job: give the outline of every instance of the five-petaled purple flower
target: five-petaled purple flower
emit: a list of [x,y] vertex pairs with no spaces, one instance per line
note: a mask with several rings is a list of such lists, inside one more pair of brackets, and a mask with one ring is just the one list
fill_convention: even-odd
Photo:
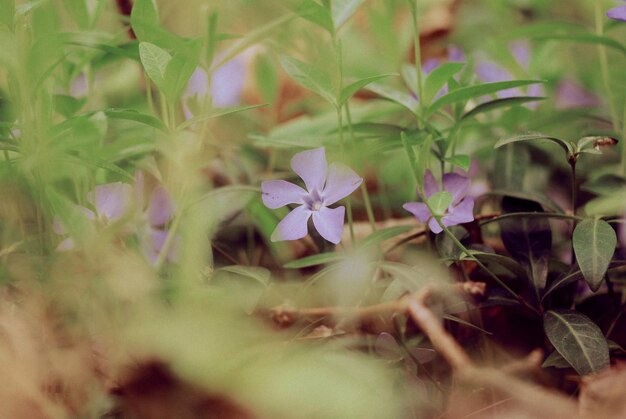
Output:
[[[443,177],[442,182],[444,191],[452,194],[452,201],[441,218],[443,225],[447,227],[473,221],[473,216],[474,198],[467,195],[471,181],[466,177],[456,173],[446,173]],[[442,232],[442,228],[434,217],[430,212],[426,204],[421,202],[410,202],[403,205],[403,208],[415,215],[422,223],[427,223],[431,231],[436,234]],[[440,188],[435,179],[431,171],[426,171],[424,179],[424,187],[425,199],[429,198],[436,193],[440,192]]]
[[273,209],[279,208],[289,204],[297,204],[301,205],[291,211],[277,226],[271,237],[271,241],[286,240],[296,240],[305,237],[308,230],[307,226],[308,220],[312,217],[314,227],[323,238],[335,244],[340,243],[344,223],[345,207],[330,208],[328,207],[352,193],[362,183],[362,179],[350,168],[340,163],[332,163],[328,167],[325,156],[325,149],[321,147],[313,150],[301,152],[294,155],[291,161],[291,167],[302,179],[306,185],[307,191],[292,183],[282,180],[262,181],[262,200],[267,207]]
[[625,22],[626,22],[626,5],[620,5],[622,6],[617,6],[608,10],[606,14],[609,18],[620,21]]

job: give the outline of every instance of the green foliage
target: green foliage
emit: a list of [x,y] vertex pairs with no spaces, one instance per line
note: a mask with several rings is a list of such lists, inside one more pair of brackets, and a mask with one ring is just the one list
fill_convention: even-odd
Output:
[[609,366],[609,354],[607,342],[599,328],[586,316],[571,310],[550,310],[544,316],[544,328],[546,335],[559,354],[581,375],[587,375],[601,370]]
[[597,290],[603,282],[604,276],[614,253],[617,240],[614,230],[608,223],[599,219],[595,218],[585,220],[578,224],[575,229],[573,235],[573,246],[578,264],[588,284],[593,291]]

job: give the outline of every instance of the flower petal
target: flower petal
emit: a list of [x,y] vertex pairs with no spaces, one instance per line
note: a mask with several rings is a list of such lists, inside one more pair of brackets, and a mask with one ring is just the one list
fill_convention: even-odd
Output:
[[464,199],[456,206],[449,208],[448,214],[444,216],[442,220],[446,226],[455,225],[470,222],[474,220],[473,212],[474,202],[474,198],[470,196]]
[[309,192],[316,190],[320,193],[324,188],[327,172],[327,165],[325,155],[325,148],[322,147],[317,149],[301,152],[294,155],[291,161],[291,167],[304,181]]
[[452,204],[453,206],[458,204],[468,192],[470,184],[470,180],[466,177],[456,173],[445,173],[442,179],[444,191],[449,192],[452,196]]
[[325,239],[332,243],[336,244],[340,243],[343,230],[345,211],[345,207],[341,206],[334,209],[323,207],[319,210],[313,212],[313,224],[320,235]]
[[363,180],[352,169],[345,165],[340,163],[331,163],[329,170],[328,178],[322,194],[322,198],[325,206],[328,206],[349,195],[360,186]]
[[307,224],[308,220],[311,215],[311,211],[307,209],[303,204],[293,210],[278,224],[271,237],[271,241],[292,240],[296,240],[305,237],[307,234]]
[[610,18],[616,20],[626,22],[626,5],[621,5],[623,6],[618,6],[611,9],[607,11],[606,15]]
[[95,195],[93,192],[89,194],[88,199],[95,206],[98,216],[103,217],[108,221],[114,221],[120,218],[127,210],[130,204],[133,191],[131,185],[120,182],[100,185],[95,188]]
[[187,87],[185,92],[185,96],[191,97],[196,95],[200,97],[206,96],[208,89],[208,77],[206,72],[202,67],[197,67],[192,74],[188,82]]
[[168,192],[163,186],[159,186],[153,191],[147,211],[149,219],[150,225],[154,227],[162,226],[169,222],[173,215],[174,209],[174,205]]
[[430,212],[425,204],[420,202],[410,202],[403,205],[404,209],[412,213],[421,223],[426,223],[431,216]]
[[434,217],[431,217],[429,221],[428,220],[428,225],[430,229],[434,234],[438,234],[442,232],[443,230],[439,224]]
[[428,198],[432,195],[440,191],[440,188],[438,184],[431,171],[427,170],[425,173],[424,178],[424,190],[426,197],[427,198]]
[[[169,232],[165,230],[147,228],[141,236],[141,247],[145,257],[147,258],[152,265],[155,265],[168,237]],[[174,262],[178,260],[178,250],[180,246],[180,237],[176,236],[168,252],[166,259],[171,262]]]
[[262,192],[262,199],[265,206],[271,209],[274,209],[282,207],[288,204],[298,204],[303,203],[303,198],[308,194],[305,190],[295,184],[282,180],[274,180],[272,181],[264,181],[261,186]]
[[246,78],[246,64],[244,58],[239,56],[226,63],[220,67],[213,73],[211,81],[211,94],[214,106],[219,108],[237,106],[240,102]]

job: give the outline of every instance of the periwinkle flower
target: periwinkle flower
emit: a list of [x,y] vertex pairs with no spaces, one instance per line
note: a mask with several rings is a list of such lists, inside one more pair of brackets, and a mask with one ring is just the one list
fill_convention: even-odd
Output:
[[[209,81],[207,73],[203,68],[199,67],[194,71],[188,83],[187,88],[184,94],[184,111],[186,119],[190,119],[196,114],[196,109],[201,105],[208,94],[211,94],[212,102],[213,106],[220,108],[237,106],[241,102],[241,98],[247,74],[246,64],[243,56],[238,56],[227,62],[223,65],[213,72],[209,90]],[[195,106],[191,102],[195,101]]]
[[[443,187],[443,191],[450,193],[452,196],[452,201],[441,218],[443,225],[447,227],[473,221],[474,219],[473,213],[474,199],[472,196],[467,196],[470,185],[470,180],[466,177],[456,173],[445,173],[442,179]],[[430,229],[433,233],[437,234],[443,231],[441,227],[424,202],[410,202],[403,205],[404,209],[410,212],[418,218],[420,222],[427,223]],[[424,191],[425,195],[424,199],[428,199],[433,195],[441,190],[431,171],[426,171],[424,178]]]
[[282,180],[262,181],[262,199],[264,204],[271,209],[279,208],[289,204],[299,204],[277,226],[271,237],[271,241],[288,240],[296,240],[306,236],[308,229],[307,225],[309,218],[312,218],[314,227],[323,238],[335,244],[340,243],[344,223],[345,207],[329,208],[333,204],[351,194],[364,181],[353,170],[343,164],[334,162],[327,166],[324,146],[317,149],[301,152],[294,155],[291,161],[291,167],[302,179],[306,186],[306,190],[292,183]]
[[558,109],[583,108],[597,107],[601,105],[601,100],[597,95],[581,86],[572,80],[568,79],[562,79],[556,87],[555,96],[555,107]]
[[620,5],[622,6],[617,6],[608,10],[606,14],[608,18],[619,21],[626,22],[626,5]]
[[[159,185],[152,191],[149,203],[144,208],[144,181],[142,172],[138,172],[135,178],[135,185],[118,182],[98,185],[87,196],[87,201],[91,204],[95,211],[79,205],[78,209],[90,220],[101,226],[107,226],[122,220],[125,216],[129,215],[134,205],[139,209],[138,214],[123,225],[126,234],[133,231],[137,234],[143,254],[154,265],[163,249],[166,239],[169,233],[165,227],[172,218],[174,213],[174,205],[168,193],[164,187]],[[75,249],[75,241],[70,237],[65,239],[58,245],[57,250],[62,251]],[[67,229],[56,219],[53,225],[54,232],[59,235],[67,235]],[[176,244],[169,251],[166,257],[169,261],[176,261]]]

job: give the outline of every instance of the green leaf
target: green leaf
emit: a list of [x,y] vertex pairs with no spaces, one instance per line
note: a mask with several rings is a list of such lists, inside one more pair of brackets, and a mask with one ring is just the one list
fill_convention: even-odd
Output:
[[578,264],[580,267],[586,281],[593,291],[597,291],[602,283],[604,276],[615,251],[617,240],[615,232],[611,226],[606,222],[597,218],[585,220],[578,224],[574,230],[573,239],[573,245]]
[[428,202],[434,214],[439,216],[444,215],[446,211],[451,204],[453,198],[451,193],[445,191],[441,191],[432,195],[428,198]]
[[131,121],[147,125],[157,129],[166,133],[167,129],[161,120],[151,115],[141,113],[136,111],[132,109],[122,109],[113,108],[104,110],[106,116],[112,119],[117,119]]
[[563,357],[558,351],[554,351],[543,361],[542,368],[552,367],[559,368],[569,368],[572,366]]
[[410,230],[413,226],[396,226],[378,230],[374,232],[361,241],[359,244],[360,247],[365,247],[375,245],[377,245],[382,242],[388,240],[406,232]]
[[581,43],[588,43],[610,47],[626,55],[626,47],[619,42],[609,37],[599,35],[590,33],[583,33],[579,34],[539,34],[534,36],[529,34],[530,38],[545,40],[557,40]]
[[230,266],[226,266],[218,269],[215,271],[227,272],[238,275],[244,277],[253,279],[258,282],[265,287],[269,286],[271,278],[271,274],[269,270],[259,267],[248,266],[238,265],[232,265]]
[[276,67],[272,59],[266,54],[259,54],[255,61],[255,72],[256,84],[258,87],[263,101],[271,104],[275,102],[279,91],[279,78]]
[[195,42],[186,50],[175,54],[167,64],[164,76],[164,91],[170,103],[175,103],[180,97],[194,71],[198,65],[200,52],[202,46],[200,42]]
[[15,0],[0,0],[0,27],[5,26],[9,31],[13,31],[13,25],[15,13]]
[[332,19],[335,29],[337,29],[343,25],[355,12],[364,0],[331,0],[331,11]]
[[626,189],[615,190],[609,195],[596,198],[592,200],[585,205],[585,213],[590,216],[622,215],[624,211],[624,202],[626,202]]
[[325,29],[330,33],[334,33],[334,23],[331,14],[327,8],[319,4],[313,0],[304,0],[296,10],[296,13],[303,18]]
[[495,93],[502,90],[530,85],[531,84],[543,83],[543,81],[537,80],[512,80],[508,81],[486,83],[464,87],[452,91],[435,101],[428,109],[428,113],[432,114],[441,108],[447,105],[468,100],[477,97]]
[[91,20],[90,14],[85,0],[63,0],[63,4],[65,8],[68,13],[72,18],[79,28],[84,30],[88,28]]
[[468,171],[470,167],[471,161],[470,156],[466,155],[454,155],[454,156],[447,158],[443,160],[446,161],[460,168],[465,171]]
[[155,45],[147,42],[141,42],[139,45],[139,49],[140,59],[145,71],[150,78],[161,91],[165,93],[166,89],[165,80],[166,70],[172,58],[169,53]]
[[376,83],[372,83],[367,86],[367,90],[379,95],[383,98],[392,101],[401,105],[408,109],[411,113],[415,113],[418,107],[418,103],[417,99],[410,95],[402,91],[400,91],[392,87]]
[[424,85],[424,93],[423,103],[430,104],[438,92],[443,88],[450,78],[462,70],[466,63],[452,62],[447,62],[439,66],[430,73],[426,79]]
[[538,101],[545,100],[545,97],[515,97],[501,98],[480,104],[464,114],[460,119],[466,119],[474,116],[481,113],[484,113],[503,108],[508,107],[520,105],[525,103]]
[[291,77],[304,87],[311,90],[321,96],[337,108],[338,104],[334,88],[329,75],[305,63],[294,58],[282,55],[280,61],[283,68]]
[[72,96],[66,95],[58,94],[54,96],[54,102],[55,110],[60,114],[67,118],[70,118],[76,114],[82,107],[86,102],[86,98],[76,98]]
[[226,108],[221,108],[212,113],[203,115],[199,115],[188,120],[180,124],[177,128],[177,130],[182,130],[187,128],[199,122],[209,119],[228,115],[238,113],[245,111],[262,107],[267,106],[266,104],[261,104],[257,105],[251,105],[234,107]]
[[[494,253],[489,253],[478,251],[470,251],[470,253],[480,261],[484,263],[493,263],[497,264],[501,266],[519,278],[527,278],[527,274],[523,267],[514,259],[509,257]],[[466,256],[463,259],[472,260]]]
[[573,154],[573,148],[569,141],[564,140],[559,138],[539,133],[526,133],[528,134],[516,135],[512,136],[503,138],[498,141],[494,146],[494,148],[498,148],[511,143],[527,141],[534,140],[548,140],[557,144],[563,148],[568,155]]
[[521,190],[523,186],[525,174],[530,162],[530,154],[525,146],[520,144],[511,144],[504,147],[500,148],[495,151],[494,173],[493,180],[495,188],[503,190]]
[[552,310],[545,313],[544,318],[544,329],[547,337],[555,348],[580,375],[587,375],[601,370],[609,366],[609,350],[606,340],[599,327],[586,316],[573,310]]
[[340,97],[339,105],[342,106],[355,94],[361,89],[371,83],[386,77],[392,76],[396,76],[397,74],[388,73],[390,74],[384,74],[368,77],[357,81],[350,84],[342,89]]
[[607,173],[591,179],[581,185],[581,189],[598,195],[608,195],[612,194],[616,191],[626,188],[626,179],[615,174]]
[[286,263],[283,267],[287,269],[297,269],[325,264],[335,262],[340,260],[345,257],[342,254],[334,252],[326,252],[328,253],[323,253],[305,257]]

